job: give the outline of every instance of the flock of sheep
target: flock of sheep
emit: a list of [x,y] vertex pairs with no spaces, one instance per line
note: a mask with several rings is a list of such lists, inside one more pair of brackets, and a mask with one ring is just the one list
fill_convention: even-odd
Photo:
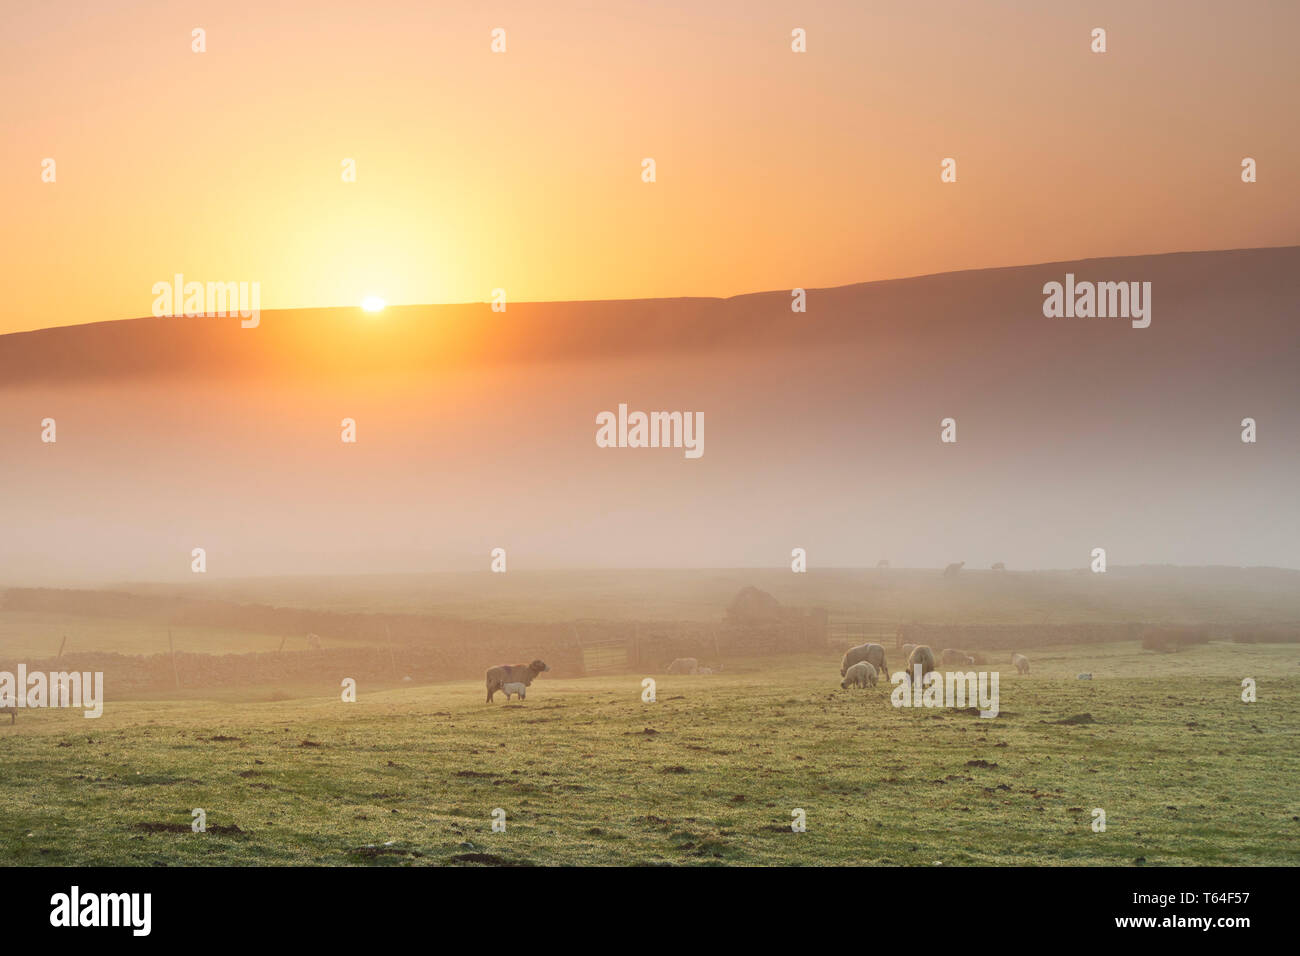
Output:
[[[672,674],[705,675],[711,675],[715,673],[715,668],[701,666],[697,658],[675,658],[666,668],[667,673]],[[716,670],[722,670],[722,665],[718,664]]]
[[[884,647],[877,643],[867,643],[850,648],[843,657],[841,667],[841,689],[858,688],[875,687],[881,675],[889,674]],[[929,646],[906,643],[901,647],[906,660],[905,671],[910,678],[920,666],[922,679],[930,672],[937,670],[935,655]],[[943,666],[958,665],[975,665],[975,658],[958,649],[946,648],[941,653],[938,664]],[[1019,674],[1028,674],[1030,661],[1023,655],[1015,652],[1010,659]]]
[[[877,643],[866,643],[849,649],[843,657],[841,667],[841,689],[875,687],[880,675],[889,675],[884,647]],[[495,692],[505,692],[508,701],[513,695],[525,700],[526,689],[540,673],[551,669],[539,658],[528,665],[499,665],[488,669],[485,675],[487,702],[492,703]],[[906,659],[906,673],[911,677],[919,665],[922,677],[937,669],[934,653],[929,646],[908,643],[901,646]],[[715,673],[713,668],[701,667],[697,658],[676,658],[666,667],[669,674],[709,675]],[[975,658],[958,649],[949,648],[942,650],[938,665],[976,665]],[[1029,673],[1029,661],[1024,655],[1015,652],[1010,660],[1020,674]]]

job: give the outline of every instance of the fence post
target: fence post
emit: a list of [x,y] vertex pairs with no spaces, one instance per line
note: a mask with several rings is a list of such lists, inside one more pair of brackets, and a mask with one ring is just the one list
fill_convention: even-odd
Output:
[[388,623],[385,621],[385,628],[388,647],[390,654],[390,662],[394,681],[399,680],[395,660],[395,655],[391,638],[391,629]]

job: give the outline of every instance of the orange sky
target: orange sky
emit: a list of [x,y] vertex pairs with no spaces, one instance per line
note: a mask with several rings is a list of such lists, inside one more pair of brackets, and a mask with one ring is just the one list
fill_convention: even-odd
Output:
[[[1300,243],[1300,60],[1290,48],[1300,30],[1300,5],[1292,2],[788,2],[301,2],[7,4],[0,27],[0,195],[6,227],[0,234],[1,332],[149,314],[154,283],[181,271],[188,279],[260,281],[262,309],[353,304],[372,292],[393,303],[480,301],[502,286],[511,300],[717,295],[1090,256]],[[1092,27],[1108,29],[1109,53],[1088,52]],[[1241,157],[1258,159],[1259,183],[1240,183]],[[957,158],[958,183],[940,184],[939,160]],[[791,28],[808,30],[808,53],[790,53]],[[491,54],[489,31],[506,28],[508,52]],[[655,157],[659,181],[641,183],[640,160]],[[207,29],[207,53],[190,52],[192,27]],[[40,182],[42,158],[57,160],[57,183]],[[359,181],[342,183],[340,162],[355,157]]]

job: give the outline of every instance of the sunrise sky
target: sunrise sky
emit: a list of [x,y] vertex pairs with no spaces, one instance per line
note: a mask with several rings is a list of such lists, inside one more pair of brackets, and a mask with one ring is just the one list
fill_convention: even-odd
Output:
[[[1300,126],[1298,122],[1300,4],[1283,0],[1216,4],[1179,2],[685,2],[314,2],[82,3],[6,4],[0,29],[0,200],[7,228],[0,235],[0,333],[149,314],[154,283],[182,272],[188,279],[260,281],[263,309],[356,304],[371,293],[395,303],[484,301],[500,286],[512,301],[732,294],[1071,258],[1300,243]],[[1090,30],[1107,28],[1109,52],[1090,53]],[[940,183],[939,161],[957,158],[958,183]],[[1259,161],[1259,182],[1240,183],[1243,156]],[[507,29],[507,53],[490,52],[491,28]],[[792,28],[807,30],[808,53],[790,52]],[[641,183],[641,158],[655,158],[658,182]],[[192,28],[207,30],[207,53],[191,53]],[[41,159],[57,160],[57,183],[41,182]],[[357,183],[341,182],[342,159],[356,159]]]

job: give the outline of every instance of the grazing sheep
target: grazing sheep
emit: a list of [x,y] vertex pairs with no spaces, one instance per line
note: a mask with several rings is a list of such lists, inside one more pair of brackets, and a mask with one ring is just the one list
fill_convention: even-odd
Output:
[[1011,662],[1020,674],[1029,674],[1029,660],[1023,655],[1018,653],[1014,653],[1011,658]]
[[671,674],[683,674],[694,675],[699,672],[699,666],[698,659],[691,657],[689,658],[678,658],[673,660],[667,667],[667,672]]
[[861,661],[869,661],[879,673],[888,673],[883,645],[875,643],[866,643],[849,649],[843,657],[841,667],[841,676],[845,677],[850,667]]
[[4,706],[0,708],[0,713],[7,713],[11,715],[11,725],[16,722],[17,706]]
[[964,664],[972,665],[976,662],[973,657],[960,650],[952,648],[947,648],[942,651],[940,661],[941,665]]
[[947,565],[943,573],[943,577],[954,577],[958,575],[965,563],[964,561]]
[[1077,675],[1076,679],[1081,680],[1092,680],[1094,675],[1090,672],[1087,673],[1081,673]]
[[919,665],[921,669],[921,678],[924,679],[925,675],[937,669],[932,649],[927,645],[917,645],[908,657],[906,672],[909,679],[914,677],[915,668]]
[[529,664],[507,665],[493,666],[486,671],[487,702],[492,703],[494,693],[504,689],[504,685],[508,683],[521,683],[526,686],[530,685],[539,673],[551,670],[542,660],[538,659]]
[[846,689],[851,686],[860,688],[873,687],[877,684],[878,677],[876,669],[869,661],[864,660],[854,663],[848,670],[841,684],[841,689]]
[[526,699],[526,684],[519,682],[511,682],[502,685],[502,691],[506,693],[508,702],[511,698],[513,693],[518,696],[520,700]]

